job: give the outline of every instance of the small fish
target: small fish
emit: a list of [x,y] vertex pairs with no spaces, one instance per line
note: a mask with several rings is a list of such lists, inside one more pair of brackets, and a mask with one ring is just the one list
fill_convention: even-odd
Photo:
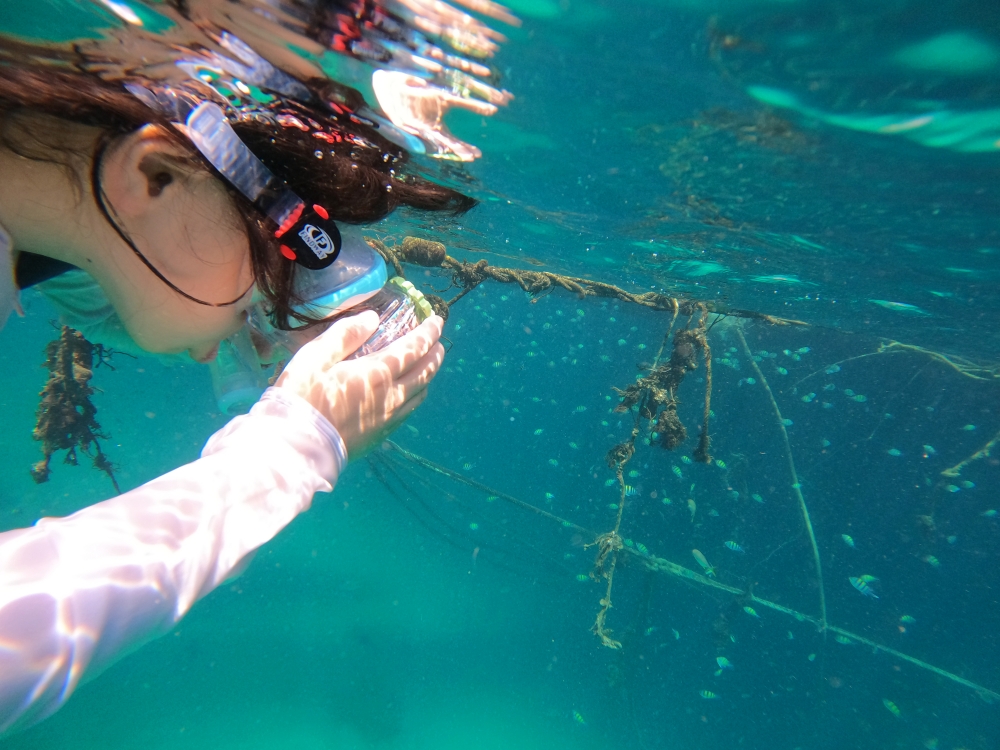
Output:
[[856,393],[851,389],[848,388],[843,391],[845,395],[849,397],[853,397]]
[[936,454],[936,450],[930,445],[926,444],[922,446],[924,451],[927,456],[934,455]]
[[859,577],[849,577],[849,581],[854,588],[864,595],[875,599],[879,598],[871,588],[866,581],[863,580]]
[[581,725],[586,725],[586,721],[580,712],[576,710],[573,710],[572,715],[575,722]]
[[838,633],[834,638],[835,641],[843,645],[853,645],[856,643],[849,638]]
[[672,633],[674,636],[676,641],[680,639],[680,633],[676,629],[672,629]]
[[931,555],[927,555],[922,559],[934,568],[939,568],[941,564],[939,560],[935,556]]
[[792,631],[787,631],[787,639],[790,640],[794,640],[795,638],[794,633],[793,635]]
[[655,626],[650,626],[644,631],[644,635],[646,636],[650,636],[651,635],[659,629]]
[[858,577],[860,581],[866,583],[878,582],[879,580],[877,577],[866,574]]
[[627,497],[633,497],[637,495],[638,491],[632,486],[626,484],[624,488],[626,498]]
[[900,622],[907,624],[913,624],[917,621],[915,618],[909,615],[904,615],[900,617]]
[[605,480],[604,486],[609,487],[613,486],[613,485],[617,484],[617,480],[613,478],[612,478]]
[[680,479],[683,476],[680,467],[676,466],[672,466],[672,472],[676,477]]
[[749,385],[754,385],[756,384],[756,380],[752,377],[748,377],[745,382]]
[[842,539],[848,547],[852,548],[856,547],[853,539],[850,535],[842,534],[841,537]]
[[701,690],[699,693],[700,697],[706,700],[713,700],[719,697],[713,692],[708,690]]
[[959,487],[953,484],[950,484],[946,486],[947,490],[952,493],[956,493],[960,491]]
[[711,517],[719,517],[719,512],[715,509],[714,508],[709,511],[708,515]]
[[841,371],[841,369],[839,365],[834,364],[826,368],[825,371],[826,374],[834,374]]
[[742,554],[746,551],[739,544],[734,541],[725,541],[724,546],[732,551]]
[[627,341],[624,339],[620,339],[616,342],[619,346],[623,346],[627,345]]
[[832,383],[828,383],[830,384],[826,384],[823,388],[824,391],[828,392],[832,391],[836,389],[836,385]]
[[806,354],[810,352],[811,351],[810,347],[801,347],[796,351],[801,354]]
[[960,428],[964,431],[973,431],[977,429],[978,428],[974,425],[972,424],[968,424]]
[[992,518],[997,517],[998,511],[994,509],[990,509],[983,512],[981,516],[988,518]]
[[957,536],[953,535],[949,535],[946,539],[947,540],[949,544],[955,544],[957,540]]
[[692,464],[692,460],[689,456],[685,455],[682,455],[680,459],[684,464],[688,465]]
[[886,309],[905,314],[917,316],[928,316],[931,314],[914,305],[906,303],[875,299],[869,299],[868,301]]
[[760,617],[756,611],[752,607],[748,606],[744,606],[742,610],[749,615],[755,618],[760,619]]
[[587,407],[583,405],[579,405],[574,408],[574,413],[582,413],[586,411],[587,411]]
[[631,478],[636,478],[640,476],[640,472],[636,470],[631,470],[628,475]]
[[715,459],[715,464],[718,468],[722,469],[726,469],[727,465],[724,460],[719,459]]
[[764,503],[764,500],[761,495],[757,493],[752,493],[751,498],[756,502],[762,504]]
[[609,503],[607,507],[613,510],[617,510],[619,507],[618,503]]
[[405,427],[415,436],[419,436],[419,430],[415,427],[409,424],[406,424]]
[[961,487],[965,489],[971,489],[976,486],[974,482],[967,480],[963,480],[960,484]]
[[810,393],[801,397],[801,401],[805,403],[811,403],[816,397],[816,392],[810,392]]
[[572,442],[568,443],[569,447],[575,450],[579,449],[579,445],[574,442]]
[[637,542],[635,546],[638,552],[643,555],[649,555],[649,551],[647,547],[643,544]]
[[690,497],[687,501],[687,505],[690,512],[691,520],[693,523],[697,508],[696,502],[692,499]]
[[543,428],[539,428],[535,430],[534,430],[533,434],[536,436],[543,434],[544,430]]
[[852,397],[855,402],[863,403],[867,401],[867,397],[861,394],[857,394]]
[[467,462],[462,465],[463,470],[468,471],[472,470],[475,466],[476,464],[471,462]]
[[558,466],[558,462],[559,463],[557,459],[552,458],[548,460],[549,464],[554,467]]
[[711,578],[715,578],[715,568],[709,564],[703,553],[696,549],[692,549],[692,554],[707,576]]
[[786,427],[792,426],[793,424],[793,420],[786,418],[782,420],[782,424]]
[[545,498],[550,501],[555,497],[553,493],[549,492],[545,492]]
[[882,702],[885,707],[892,715],[898,719],[901,718],[901,712],[899,708],[891,701],[887,699],[883,699]]
[[644,343],[640,343],[637,348],[641,351],[641,350],[645,350],[647,348],[645,344]]
[[579,582],[586,582],[590,580],[591,580],[589,576],[585,574],[579,574],[575,576],[575,580]]
[[895,457],[898,457],[902,455],[901,451],[895,448],[892,448],[887,451],[888,455]]
[[724,656],[720,656],[716,658],[717,666],[722,670],[729,669],[731,670],[735,668],[730,661]]
[[500,361],[495,361],[491,364],[493,368],[498,369],[502,368],[504,365],[504,363]]
[[833,444],[827,439],[823,439],[822,441],[822,445],[825,449],[829,447]]
[[777,367],[777,372],[782,375],[787,375],[788,373],[787,369],[783,367]]

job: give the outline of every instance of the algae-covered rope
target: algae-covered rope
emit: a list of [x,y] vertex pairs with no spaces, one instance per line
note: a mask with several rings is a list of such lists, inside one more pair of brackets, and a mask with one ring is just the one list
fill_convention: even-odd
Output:
[[[642,563],[648,570],[676,577],[701,586],[741,597],[754,604],[792,617],[799,622],[812,624],[821,632],[829,631],[870,647],[876,653],[880,651],[973,690],[984,700],[1000,700],[1000,693],[851,631],[829,624],[823,619],[817,618],[698,573],[654,554],[640,551],[640,545],[622,546],[614,552],[630,555]],[[565,528],[571,528],[592,537],[596,536],[594,532],[568,520],[462,475],[415,453],[406,450],[391,441],[386,441],[383,446],[396,452],[399,456],[416,465],[452,479],[475,489],[487,495],[496,497],[558,523]]]
[[493,266],[483,259],[473,263],[451,257],[442,243],[407,236],[400,245],[388,245],[377,238],[365,237],[366,241],[402,276],[404,263],[430,267],[440,267],[452,273],[452,285],[462,290],[446,303],[449,307],[485,281],[490,280],[502,283],[516,283],[527,293],[537,295],[558,287],[582,297],[595,296],[636,304],[655,310],[677,312],[691,316],[704,308],[710,312],[763,321],[775,325],[809,326],[803,321],[778,317],[754,311],[729,309],[715,302],[678,298],[656,292],[632,293],[612,284],[545,271],[536,271]]

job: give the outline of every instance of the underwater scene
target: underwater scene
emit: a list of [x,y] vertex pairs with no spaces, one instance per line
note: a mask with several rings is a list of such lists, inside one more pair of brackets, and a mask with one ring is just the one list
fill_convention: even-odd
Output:
[[[485,50],[419,25],[437,44],[479,61],[468,75],[438,73],[435,83],[493,108],[455,106],[427,129],[399,127],[420,173],[478,199],[479,205],[458,218],[402,210],[361,231],[397,273],[447,305],[447,356],[421,407],[259,552],[248,569],[204,598],[172,629],[86,684],[52,718],[0,741],[2,749],[491,750],[835,750],[859,748],[996,750],[1000,736],[1000,4],[985,1],[655,0],[516,0],[467,3],[466,11],[496,30]],[[38,399],[50,397],[49,349],[67,315],[48,292],[31,289],[0,336],[0,532],[75,512],[195,460],[211,434],[226,424],[209,367],[185,358],[143,354],[114,339],[88,346],[99,452],[64,464],[66,445],[46,438]],[[358,90],[388,131],[398,120],[378,111],[370,84],[372,65],[299,39],[284,16],[320,1],[4,0],[0,36],[78,49],[135,33],[177,41],[206,27],[229,29],[293,77],[315,70]],[[435,4],[401,0],[384,7],[417,19]],[[53,448],[45,482],[36,465]]]

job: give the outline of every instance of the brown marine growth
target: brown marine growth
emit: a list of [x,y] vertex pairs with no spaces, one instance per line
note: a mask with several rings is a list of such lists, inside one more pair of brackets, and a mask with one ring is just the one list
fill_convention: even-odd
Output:
[[59,337],[47,345],[45,366],[49,371],[49,379],[40,394],[41,401],[37,410],[33,437],[42,443],[43,459],[32,466],[31,474],[36,483],[44,483],[49,479],[51,458],[56,451],[66,450],[65,464],[77,465],[77,448],[91,458],[94,467],[108,474],[117,492],[121,492],[115,477],[113,466],[101,449],[97,438],[107,439],[96,419],[96,408],[89,399],[95,390],[88,384],[92,377],[95,346],[85,339],[81,333],[67,326],[62,326]]

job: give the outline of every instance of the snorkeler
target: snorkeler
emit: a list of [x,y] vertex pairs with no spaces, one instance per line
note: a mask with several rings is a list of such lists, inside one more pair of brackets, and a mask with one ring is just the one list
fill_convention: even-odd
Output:
[[[337,222],[376,222],[398,206],[460,213],[475,204],[466,196],[404,171],[406,153],[318,83],[303,84],[272,69],[267,85],[278,94],[239,99],[251,90],[214,56],[180,60],[168,81],[107,81],[69,66],[43,65],[30,49],[0,49],[0,328],[17,305],[18,290],[80,269],[97,282],[131,341],[148,353],[187,354],[199,363],[213,360],[222,341],[247,324],[247,309],[263,306],[278,331],[315,323],[300,295],[302,276],[336,263],[343,246]],[[440,317],[430,317],[408,334],[369,356],[348,358],[375,333],[380,318],[371,311],[341,320],[301,348],[255,406],[211,437],[198,460],[122,495],[63,518],[42,518],[33,527],[0,533],[0,733],[37,722],[56,711],[80,684],[138,646],[169,631],[198,599],[245,568],[255,551],[309,506],[316,491],[330,492],[345,464],[394,428],[421,402],[443,359]]]

